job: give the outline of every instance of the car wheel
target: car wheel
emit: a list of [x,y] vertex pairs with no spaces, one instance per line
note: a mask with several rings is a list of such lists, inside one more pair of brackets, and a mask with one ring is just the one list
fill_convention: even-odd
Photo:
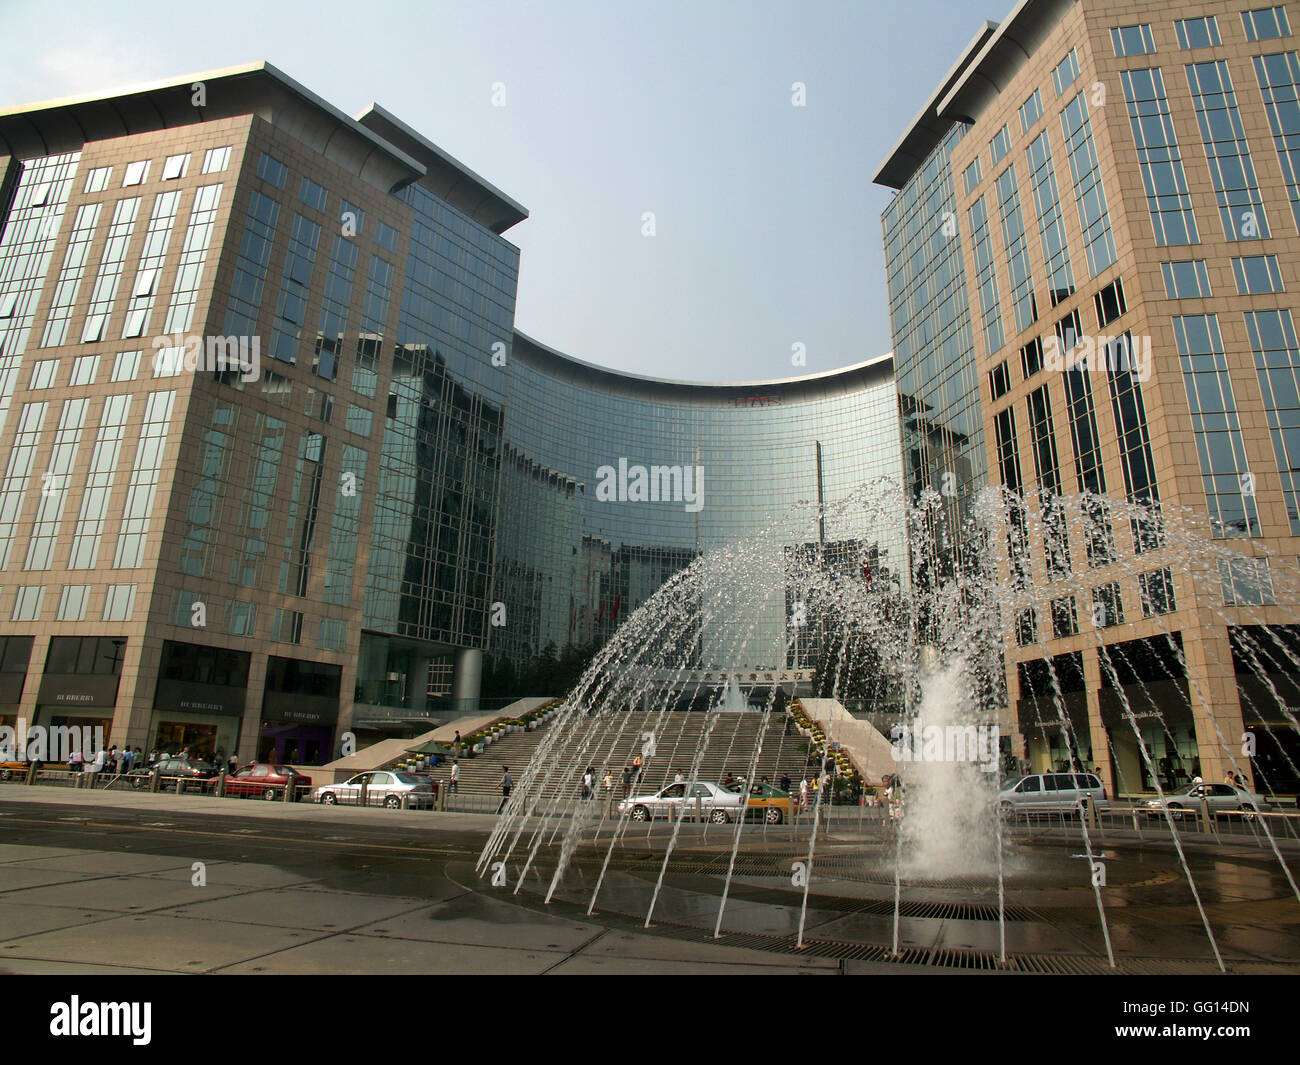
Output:
[[1014,803],[1006,802],[1001,802],[999,805],[999,812],[1004,817],[1009,817],[1014,813],[1015,809]]
[[400,797],[395,795],[391,795],[386,797],[383,804],[385,808],[395,809],[400,807],[401,803]]
[[0,780],[7,781],[12,779],[13,773],[11,769],[0,770]]
[[631,820],[639,822],[647,822],[651,820],[650,812],[645,806],[639,805],[633,808],[631,815]]
[[769,807],[765,813],[765,821],[769,824],[780,824],[783,820],[783,813],[778,807]]
[[333,805],[337,804],[337,797],[333,792],[323,794],[320,799],[320,803],[326,805]]
[[262,799],[269,801],[274,801],[277,796],[274,789],[267,787],[262,792]]
[[138,777],[132,779],[132,787],[138,790],[144,786],[144,780]]
[[1172,811],[1181,811],[1185,808],[1181,804],[1177,803],[1170,803],[1168,809]]
[[714,823],[729,823],[730,817],[726,810],[716,809],[710,814],[710,821]]
[[1254,805],[1250,803],[1243,803],[1241,806],[1242,811],[1250,813],[1256,812],[1256,809]]

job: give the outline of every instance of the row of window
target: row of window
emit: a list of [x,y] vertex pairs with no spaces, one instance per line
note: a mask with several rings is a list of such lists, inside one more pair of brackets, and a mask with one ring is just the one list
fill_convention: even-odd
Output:
[[[1282,38],[1291,34],[1285,7],[1276,6],[1244,11],[1241,15],[1246,41],[1251,42]],[[1174,26],[1179,48],[1184,50],[1222,45],[1222,39],[1216,15],[1208,15],[1175,21]],[[1156,47],[1151,24],[1136,24],[1111,28],[1110,34],[1115,55],[1120,58],[1131,56],[1155,54]]]
[[[93,585],[63,585],[60,591],[54,620],[79,622],[86,620],[92,597]],[[137,586],[132,584],[106,586],[100,617],[102,621],[130,621],[133,613]],[[43,585],[17,587],[11,612],[11,621],[26,622],[42,620],[46,589]]]

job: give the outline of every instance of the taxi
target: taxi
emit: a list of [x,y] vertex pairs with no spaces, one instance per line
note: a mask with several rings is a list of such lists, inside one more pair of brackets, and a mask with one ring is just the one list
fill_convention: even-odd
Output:
[[761,817],[767,824],[780,824],[791,816],[791,798],[789,793],[768,783],[759,781],[750,785],[746,816]]

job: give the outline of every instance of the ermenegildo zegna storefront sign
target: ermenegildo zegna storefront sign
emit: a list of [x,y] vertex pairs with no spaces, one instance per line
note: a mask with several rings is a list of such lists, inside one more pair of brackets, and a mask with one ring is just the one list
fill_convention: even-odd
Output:
[[36,701],[42,706],[75,707],[114,707],[117,697],[119,677],[115,675],[91,674],[48,674],[43,676]]
[[206,684],[184,681],[160,679],[157,683],[154,705],[155,709],[173,712],[243,716],[246,699],[246,689],[242,687]]

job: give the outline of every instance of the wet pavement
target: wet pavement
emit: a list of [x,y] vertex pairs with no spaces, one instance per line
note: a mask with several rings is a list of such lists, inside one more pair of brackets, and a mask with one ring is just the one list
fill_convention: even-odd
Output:
[[[1111,972],[1097,906],[1099,892],[1119,970],[1129,972],[1218,972],[1193,893],[1169,844],[1110,841],[1101,850],[1107,884],[1095,891],[1076,842],[1020,844],[1005,884],[1005,921],[1000,923],[996,881],[903,884],[898,921],[900,956],[893,956],[894,888],[888,848],[819,840],[803,922],[804,948],[796,946],[805,893],[791,881],[793,862],[807,859],[807,842],[759,838],[742,848],[722,922],[723,937],[713,938],[730,851],[729,840],[684,834],[663,878],[650,927],[642,927],[663,864],[664,836],[639,835],[616,846],[592,912],[587,916],[609,839],[580,847],[549,906],[543,902],[556,861],[555,847],[544,847],[517,890],[524,851],[505,859],[506,884],[479,877],[474,865],[495,819],[485,816],[335,808],[154,795],[96,796],[39,787],[0,788],[0,973],[200,972],[331,973],[899,972],[915,968],[1034,972]],[[1275,856],[1250,847],[1199,844],[1186,846],[1195,884],[1227,970],[1247,973],[1300,971],[1300,905]]]

